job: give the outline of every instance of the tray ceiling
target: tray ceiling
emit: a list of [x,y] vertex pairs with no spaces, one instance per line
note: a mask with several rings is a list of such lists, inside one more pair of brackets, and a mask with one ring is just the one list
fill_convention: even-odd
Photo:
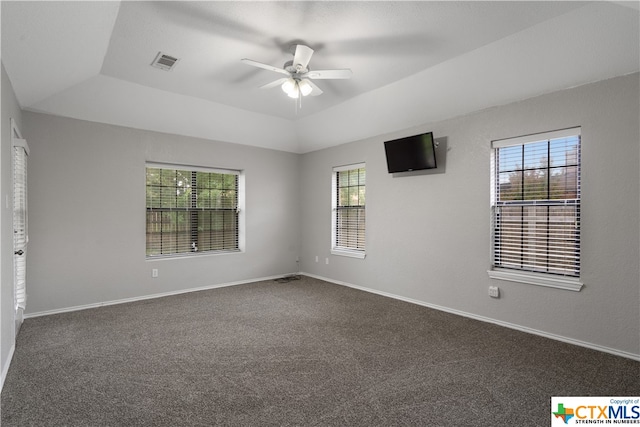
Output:
[[[299,152],[304,152],[397,130],[560,89],[638,71],[638,2],[380,2],[207,2],[172,1],[150,2],[19,2],[2,1],[2,59],[22,109],[139,128]],[[248,58],[279,67],[292,58],[291,46],[301,42],[315,49],[311,64],[314,69],[350,68],[353,72],[351,80],[316,80],[324,92],[321,96],[303,98],[301,109],[278,88],[263,90],[258,87],[279,77],[277,73],[245,66],[239,59]],[[179,59],[171,72],[150,66],[159,52]]]

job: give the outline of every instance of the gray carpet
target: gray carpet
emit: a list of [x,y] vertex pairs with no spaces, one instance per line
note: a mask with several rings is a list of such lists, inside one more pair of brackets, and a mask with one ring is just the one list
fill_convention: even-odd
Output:
[[550,424],[550,396],[611,395],[640,395],[640,362],[610,355],[309,278],[287,283],[268,281],[26,320],[19,335],[15,354],[1,396],[2,426],[293,426],[545,426]]

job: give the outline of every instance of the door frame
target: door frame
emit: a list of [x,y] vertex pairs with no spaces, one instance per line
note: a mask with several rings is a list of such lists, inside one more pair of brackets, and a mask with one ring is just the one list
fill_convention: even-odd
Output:
[[[27,142],[23,137],[14,119],[11,117],[11,165],[12,187],[12,194],[14,197],[12,201],[12,205],[14,204],[16,187],[15,176],[15,170],[14,151],[15,147],[23,147],[28,157],[29,153],[29,148]],[[16,254],[12,254],[13,284],[15,332],[16,337],[23,321],[23,316],[24,308],[17,305],[16,298],[17,277],[16,276]],[[25,253],[17,256],[24,256],[26,265],[26,247],[28,243],[28,204],[25,197],[25,232],[26,236],[25,249]],[[14,230],[15,220],[15,206],[12,207],[12,230]],[[15,252],[15,241],[12,245],[12,251]],[[26,196],[28,193],[25,187]]]

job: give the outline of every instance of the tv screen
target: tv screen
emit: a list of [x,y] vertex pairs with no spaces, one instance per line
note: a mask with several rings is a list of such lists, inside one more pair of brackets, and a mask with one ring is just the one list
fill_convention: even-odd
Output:
[[423,134],[411,136],[384,142],[388,169],[389,173],[404,172],[437,168],[435,152],[435,147],[432,132],[428,132]]

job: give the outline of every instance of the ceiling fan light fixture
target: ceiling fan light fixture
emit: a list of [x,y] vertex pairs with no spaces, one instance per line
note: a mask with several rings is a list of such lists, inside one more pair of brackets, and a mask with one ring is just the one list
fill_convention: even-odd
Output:
[[305,79],[298,82],[299,89],[302,94],[302,96],[306,96],[310,94],[311,93],[313,89],[310,83]]
[[290,98],[294,98],[295,99],[299,98],[300,94],[300,90],[298,85],[297,82],[294,86],[287,94]]
[[[295,91],[297,92],[297,88],[296,81],[292,78],[288,78],[290,79],[285,80],[282,85],[281,87],[284,92],[288,95],[291,96],[291,94]],[[297,97],[297,93],[296,95],[295,97]]]
[[300,97],[300,95],[305,96],[309,94],[312,90],[311,86],[308,82],[297,79],[292,77],[286,80],[281,86],[283,91],[291,98],[296,99]]

